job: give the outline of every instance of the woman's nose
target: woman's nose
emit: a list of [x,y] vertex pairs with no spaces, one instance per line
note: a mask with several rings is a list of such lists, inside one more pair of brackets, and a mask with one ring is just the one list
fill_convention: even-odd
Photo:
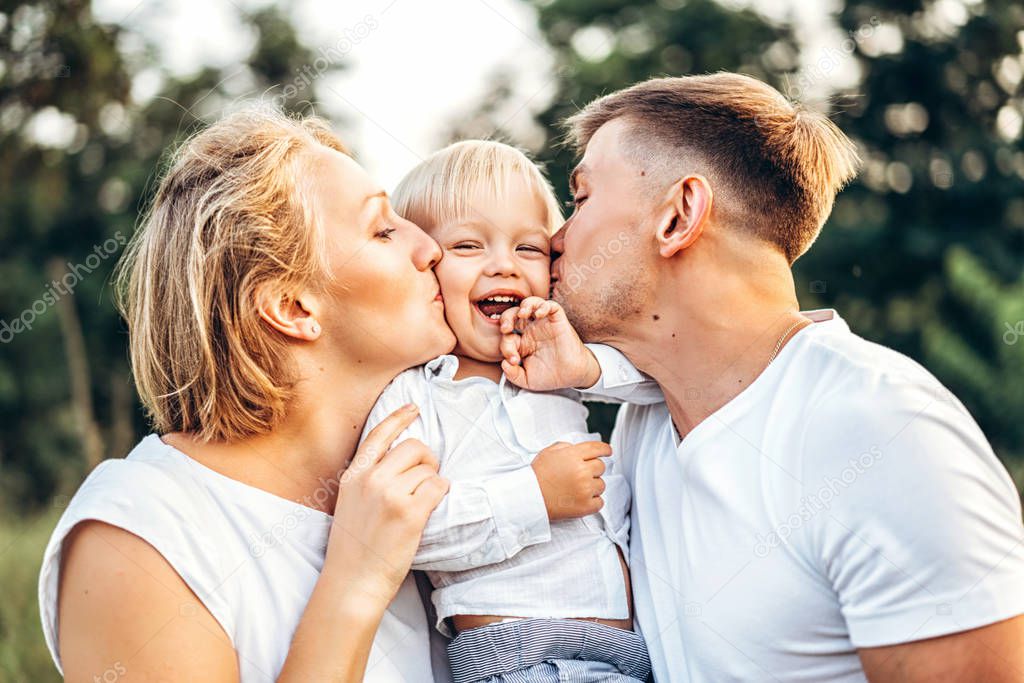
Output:
[[416,243],[413,257],[416,268],[423,271],[433,268],[440,260],[442,256],[442,252],[437,242],[425,232],[416,225],[409,223],[413,226],[416,239]]

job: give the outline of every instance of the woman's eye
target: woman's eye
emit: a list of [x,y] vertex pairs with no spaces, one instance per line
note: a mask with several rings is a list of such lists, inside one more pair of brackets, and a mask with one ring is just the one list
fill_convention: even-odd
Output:
[[375,237],[382,239],[387,239],[389,240],[392,233],[395,232],[395,228],[386,227],[379,230],[375,233]]

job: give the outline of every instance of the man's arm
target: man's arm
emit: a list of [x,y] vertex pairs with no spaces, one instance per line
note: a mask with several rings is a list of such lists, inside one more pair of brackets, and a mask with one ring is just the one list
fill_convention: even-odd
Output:
[[871,683],[935,683],[945,681],[960,683],[1019,683],[1024,680],[1024,616],[1018,616],[1001,622],[955,634],[897,645],[860,649],[859,653],[864,670]]

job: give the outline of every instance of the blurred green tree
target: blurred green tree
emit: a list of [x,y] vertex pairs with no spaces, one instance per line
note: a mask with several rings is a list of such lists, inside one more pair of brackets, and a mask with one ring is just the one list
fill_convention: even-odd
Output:
[[1016,343],[1015,330],[1024,331],[1024,154],[1021,150],[1024,56],[1024,5],[1008,0],[968,2],[877,2],[850,0],[838,15],[839,26],[852,38],[846,44],[862,74],[854,87],[837,94],[837,122],[862,145],[866,165],[857,182],[842,194],[832,218],[818,244],[797,264],[808,298],[840,309],[857,332],[917,358],[964,402],[1020,483],[1024,484],[1024,344]]
[[[1024,6],[1010,0],[902,0],[898,2],[848,0],[835,15],[838,43],[819,54],[801,54],[793,23],[780,24],[748,9],[731,9],[710,0],[603,1],[552,0],[537,3],[540,27],[559,65],[553,103],[535,117],[550,135],[536,156],[548,166],[558,194],[567,201],[566,177],[574,161],[555,136],[563,119],[594,97],[650,77],[731,70],[768,80],[790,97],[833,112],[834,118],[861,146],[866,162],[862,175],[842,194],[816,246],[795,265],[798,293],[805,308],[836,306],[859,334],[918,358],[962,399],[1024,486],[1024,339],[1011,344],[1024,329],[1022,269],[1024,265],[1024,153],[1021,148]],[[451,135],[515,137],[495,114],[513,89],[501,79],[476,113],[458,124]],[[607,435],[615,409],[594,405],[591,425]],[[837,90],[833,84],[842,66],[860,72],[852,86]]]
[[124,327],[113,308],[109,287],[110,274],[153,185],[166,149],[239,99],[261,98],[288,111],[305,110],[315,98],[316,77],[344,66],[321,58],[300,44],[288,17],[274,5],[240,15],[242,27],[253,35],[254,49],[244,62],[217,68],[207,67],[187,76],[175,76],[158,67],[160,55],[136,33],[97,21],[84,0],[39,0],[0,11],[0,399],[0,501],[40,502],[77,483],[101,458],[124,455],[145,427],[130,381]]

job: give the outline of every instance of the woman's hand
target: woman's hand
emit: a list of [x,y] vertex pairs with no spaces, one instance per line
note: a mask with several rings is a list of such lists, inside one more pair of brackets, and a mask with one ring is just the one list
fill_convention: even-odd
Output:
[[567,388],[584,388],[592,386],[600,377],[600,368],[595,357],[585,346],[568,320],[562,308],[558,303],[538,297],[529,297],[502,314],[500,322],[502,337],[500,347],[503,357],[502,368],[507,378],[517,386],[536,391],[543,391]]
[[363,680],[375,634],[385,610],[407,577],[428,516],[448,491],[448,481],[437,475],[438,460],[422,442],[410,438],[391,448],[392,443],[418,415],[417,407],[409,405],[392,413],[369,433],[339,481],[339,494],[322,572],[295,634],[278,682],[333,681],[352,683]]
[[336,571],[344,570],[352,589],[377,605],[386,605],[392,600],[408,573],[425,524],[430,514],[448,491],[449,482],[438,475],[438,460],[425,444],[415,439],[407,439],[392,447],[394,441],[418,415],[418,409],[410,404],[394,412],[371,430],[340,479],[338,496],[325,565]]

